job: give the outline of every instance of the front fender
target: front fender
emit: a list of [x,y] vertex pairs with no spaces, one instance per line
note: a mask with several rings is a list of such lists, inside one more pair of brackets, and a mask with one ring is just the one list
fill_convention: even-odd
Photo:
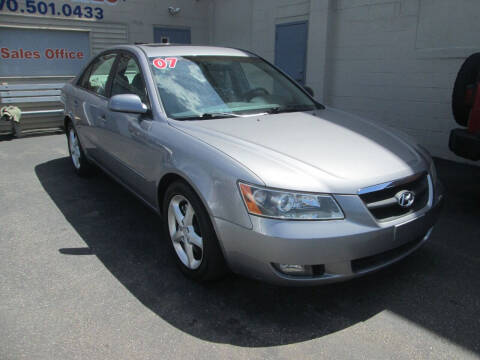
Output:
[[[172,127],[166,123],[158,127],[162,129],[162,145],[165,154],[163,167],[159,168],[157,190],[162,179],[169,174],[175,174],[183,178],[196,192],[202,201],[211,218],[220,218],[251,230],[252,224],[238,189],[238,180],[264,185],[262,181],[253,173],[235,160],[220,151],[196,138]],[[158,133],[155,129],[151,129],[153,133]],[[157,207],[161,207],[157,199]]]

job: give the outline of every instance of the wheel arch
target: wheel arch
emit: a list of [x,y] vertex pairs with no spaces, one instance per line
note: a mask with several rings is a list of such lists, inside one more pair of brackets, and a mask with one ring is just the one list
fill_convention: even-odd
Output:
[[169,171],[164,174],[161,178],[157,186],[157,198],[158,204],[157,208],[160,215],[164,221],[167,221],[163,213],[162,215],[164,197],[167,189],[170,185],[176,181],[180,181],[183,182],[192,188],[195,193],[199,198],[205,209],[208,215],[218,240],[219,245],[224,258],[227,263],[229,263],[226,250],[224,247],[223,243],[220,239],[216,223],[212,211],[208,205],[206,200],[202,194],[199,190],[188,177],[183,174],[179,173],[175,171]]
[[169,173],[164,174],[158,183],[157,188],[157,195],[158,209],[159,213],[163,216],[162,211],[163,213],[163,208],[162,210],[164,198],[166,191],[171,184],[176,181],[180,181],[185,182],[191,186],[189,182],[182,176],[177,173],[173,172],[169,172]]
[[192,188],[195,193],[200,199],[207,212],[212,220],[213,222],[213,216],[205,198],[199,190],[188,177],[184,174],[180,173],[176,171],[168,171],[163,175],[158,183],[157,188],[157,199],[158,205],[157,207],[160,214],[163,218],[162,210],[164,198],[166,191],[171,184],[176,181],[180,181],[185,183]]

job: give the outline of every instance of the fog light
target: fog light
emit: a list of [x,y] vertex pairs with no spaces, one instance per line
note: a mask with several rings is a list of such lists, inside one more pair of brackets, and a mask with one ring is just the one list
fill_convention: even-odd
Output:
[[303,265],[281,264],[274,264],[275,268],[284,274],[294,276],[311,276],[313,275],[312,266],[308,265]]

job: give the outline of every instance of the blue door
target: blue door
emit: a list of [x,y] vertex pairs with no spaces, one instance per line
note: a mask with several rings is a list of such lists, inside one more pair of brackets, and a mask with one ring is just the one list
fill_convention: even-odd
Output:
[[191,44],[191,36],[190,29],[182,29],[168,28],[154,27],[154,43],[166,43],[187,44]]
[[298,22],[276,25],[275,58],[275,64],[299,83],[305,85],[306,65],[307,41],[308,23],[306,22]]

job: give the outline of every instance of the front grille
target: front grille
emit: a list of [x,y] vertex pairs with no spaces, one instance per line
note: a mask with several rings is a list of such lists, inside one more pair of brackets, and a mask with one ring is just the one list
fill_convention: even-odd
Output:
[[[359,194],[360,197],[374,217],[380,221],[386,221],[395,219],[417,211],[423,208],[427,205],[429,196],[429,190],[428,177],[426,173],[422,173],[411,177],[402,181],[396,181],[384,187],[378,185],[379,190],[376,190],[377,187],[372,187],[372,191],[366,190],[361,190]],[[398,203],[395,195],[404,190],[412,191],[415,195],[415,200],[412,206],[408,208],[401,207]]]
[[418,245],[422,241],[423,237],[419,238],[398,247],[379,254],[354,260],[351,261],[352,271],[356,273],[367,271],[380,266],[387,264],[392,261],[399,258],[408,253]]

